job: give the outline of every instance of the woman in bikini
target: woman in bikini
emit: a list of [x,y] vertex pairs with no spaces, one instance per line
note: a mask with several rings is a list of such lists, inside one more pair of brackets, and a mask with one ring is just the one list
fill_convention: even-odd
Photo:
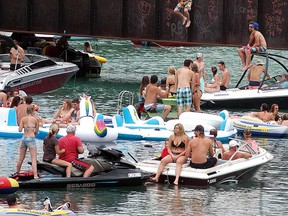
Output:
[[72,165],[72,164],[63,160],[59,159],[56,158],[56,152],[58,155],[66,153],[65,152],[65,148],[60,150],[56,136],[59,130],[59,129],[57,124],[52,124],[49,129],[49,133],[47,137],[44,139],[43,146],[43,153],[44,151],[43,157],[43,161],[61,166],[66,167],[66,177],[71,177]]
[[173,66],[169,66],[167,70],[169,75],[166,80],[166,87],[170,88],[169,89],[169,96],[176,96],[177,92],[175,84],[175,76],[176,70]]
[[28,148],[30,153],[32,164],[32,169],[34,176],[34,178],[38,178],[37,171],[37,149],[35,136],[38,132],[39,128],[39,123],[37,119],[33,115],[34,110],[34,106],[30,104],[27,108],[27,116],[26,116],[21,119],[18,131],[21,132],[24,128],[24,133],[22,138],[21,141],[19,158],[17,164],[17,168],[16,172],[19,173],[21,169],[21,167],[26,155],[27,150]]
[[193,79],[192,82],[192,91],[193,89],[192,98],[193,104],[195,111],[199,112],[201,111],[200,106],[200,102],[202,95],[202,91],[200,89],[200,75],[198,70],[198,66],[194,63],[193,63],[191,68],[194,73]]
[[154,178],[151,178],[152,181],[158,182],[160,176],[165,167],[168,163],[176,163],[175,175],[175,179],[174,184],[178,186],[178,183],[182,167],[183,164],[187,162],[187,158],[185,156],[185,151],[187,146],[190,139],[185,133],[183,125],[179,123],[174,126],[174,132],[169,138],[168,144],[167,145],[168,151],[168,155],[164,157],[161,161],[156,174]]
[[204,87],[205,92],[212,93],[212,92],[216,92],[220,91],[220,85],[221,79],[218,73],[217,74],[217,69],[216,67],[212,67],[211,69],[213,76],[211,83],[212,84],[205,84],[205,89]]

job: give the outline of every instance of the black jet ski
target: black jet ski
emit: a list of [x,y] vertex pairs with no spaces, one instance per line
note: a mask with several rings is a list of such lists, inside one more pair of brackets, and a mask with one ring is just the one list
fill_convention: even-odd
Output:
[[142,185],[150,176],[150,174],[137,168],[132,162],[124,158],[124,154],[120,151],[115,149],[104,149],[96,148],[94,149],[89,149],[89,156],[81,160],[94,166],[94,172],[89,178],[82,178],[83,174],[80,170],[73,168],[71,178],[64,177],[66,176],[65,168],[50,163],[42,162],[37,162],[37,167],[40,178],[35,179],[26,175],[17,174],[10,177],[18,179],[19,187],[22,188],[64,188],[68,189],[72,188],[91,188],[107,186],[135,186]]

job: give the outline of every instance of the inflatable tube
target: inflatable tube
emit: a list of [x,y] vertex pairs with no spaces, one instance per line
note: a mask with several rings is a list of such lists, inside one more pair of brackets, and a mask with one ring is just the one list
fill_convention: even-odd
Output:
[[16,192],[18,190],[19,186],[18,182],[14,179],[13,178],[1,177],[0,178],[0,194],[7,194]]
[[184,126],[184,130],[187,132],[190,131],[194,131],[196,125],[201,124],[204,128],[204,130],[208,132],[212,129],[214,129],[216,128],[210,125],[205,123],[201,123],[194,121],[189,121],[181,119],[182,120],[170,120],[166,122],[166,129],[172,131],[174,130],[174,126],[179,123],[180,123]]
[[34,210],[22,209],[14,208],[10,208],[8,209],[0,209],[0,216],[9,215],[19,215],[23,216],[27,215],[32,216],[41,216],[45,215],[50,216],[75,216],[76,214],[70,210],[55,210],[52,212],[45,211],[41,210]]

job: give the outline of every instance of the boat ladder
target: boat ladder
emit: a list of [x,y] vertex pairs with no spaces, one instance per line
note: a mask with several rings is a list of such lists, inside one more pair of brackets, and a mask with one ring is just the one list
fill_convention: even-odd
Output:
[[120,92],[118,96],[117,114],[120,114],[121,110],[122,112],[123,102],[127,103],[128,101],[128,105],[126,106],[131,105],[133,105],[134,95],[132,92],[125,90],[124,90]]

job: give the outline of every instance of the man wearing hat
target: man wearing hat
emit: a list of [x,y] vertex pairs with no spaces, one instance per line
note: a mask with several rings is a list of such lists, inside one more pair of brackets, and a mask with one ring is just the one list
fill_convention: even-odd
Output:
[[[258,59],[256,65],[252,66],[249,71],[248,73],[249,89],[257,89],[259,87],[260,83],[260,78],[262,73],[266,74],[265,73],[265,67],[264,67],[262,62],[261,59]],[[267,73],[266,75],[268,79],[270,79],[270,75]]]
[[[194,130],[195,138],[191,139],[188,144],[188,146],[186,150],[186,157],[191,157],[190,165],[192,168],[201,169],[206,169],[214,166],[217,162],[217,158],[213,157],[214,155],[213,145],[211,140],[205,137],[204,131],[204,127],[201,125],[197,125]],[[207,158],[207,153],[211,156]]]
[[284,88],[288,88],[288,84],[287,79],[288,81],[288,73],[283,73],[281,79],[281,87]]
[[75,135],[76,130],[76,126],[69,124],[66,129],[67,135],[59,139],[59,142],[58,140],[60,150],[65,149],[65,153],[59,155],[59,159],[72,163],[72,166],[82,171],[83,173],[83,177],[88,177],[93,173],[94,167],[91,165],[83,162],[78,159],[78,154],[80,154],[84,153],[84,149],[80,138],[76,136]]
[[[229,143],[229,150],[228,152],[224,152],[223,155],[223,160],[229,160],[232,156],[237,150],[239,146],[239,143],[235,140],[231,140]],[[239,153],[236,153],[232,159],[233,160],[235,160],[240,158],[244,158],[248,159],[248,158],[252,157],[251,154],[243,153],[237,152]]]
[[[266,52],[267,46],[266,40],[265,39],[261,32],[259,30],[259,24],[255,22],[251,22],[253,23],[249,23],[249,31],[251,32],[249,44],[250,42],[252,43],[247,45],[249,46],[244,46],[238,50],[238,53],[241,59],[242,65],[242,70],[246,70],[253,66],[251,60],[251,54],[256,53],[261,53]],[[252,41],[251,38],[251,34],[252,36]]]

